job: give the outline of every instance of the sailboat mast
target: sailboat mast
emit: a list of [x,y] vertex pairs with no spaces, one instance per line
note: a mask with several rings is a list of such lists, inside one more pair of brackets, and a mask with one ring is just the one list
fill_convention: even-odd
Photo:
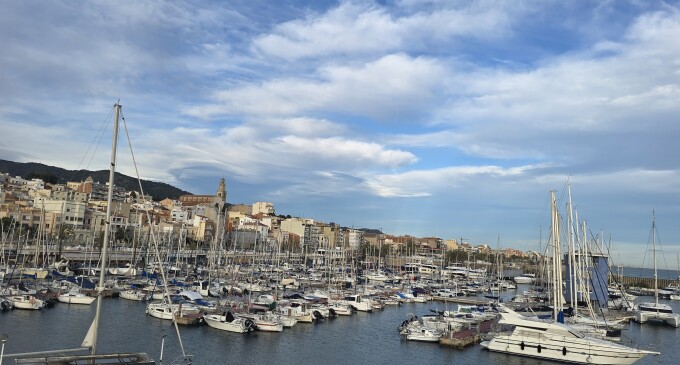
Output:
[[655,304],[655,308],[659,311],[658,294],[658,278],[657,273],[656,250],[656,239],[655,216],[655,212],[653,209],[652,237],[653,249],[653,254],[654,276],[654,282]]
[[569,290],[570,294],[570,305],[576,314],[578,309],[577,287],[576,283],[577,279],[577,273],[576,271],[577,267],[576,262],[575,241],[574,222],[572,201],[571,186],[569,182],[567,182],[568,194],[568,200],[567,207],[569,216],[567,216],[568,222],[569,235],[568,244],[569,244],[568,251],[568,256],[569,269],[567,273],[569,276],[569,282],[570,286]]
[[109,172],[109,181],[107,203],[105,224],[104,237],[101,250],[101,267],[97,293],[98,297],[95,318],[93,324],[94,329],[92,343],[91,353],[96,355],[98,333],[105,280],[106,266],[107,250],[111,227],[111,220],[114,180],[116,159],[119,118],[121,107],[117,102],[114,106],[115,113],[114,117],[111,158]]

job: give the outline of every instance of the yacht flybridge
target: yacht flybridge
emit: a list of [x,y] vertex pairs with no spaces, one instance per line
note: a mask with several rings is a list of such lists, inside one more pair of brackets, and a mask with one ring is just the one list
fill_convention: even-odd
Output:
[[644,357],[651,354],[658,355],[658,352],[649,351],[636,349],[596,338],[587,337],[570,326],[561,323],[544,321],[523,316],[502,305],[499,308],[501,319],[499,323],[514,326],[512,333],[496,335],[491,341],[483,342],[482,346],[491,351],[572,363],[587,364],[631,364]]
[[526,317],[502,305],[498,306],[501,317],[499,323],[515,327],[511,332],[498,334],[492,340],[482,343],[482,346],[492,351],[521,356],[538,358],[547,360],[581,364],[601,364],[622,365],[631,364],[648,355],[660,353],[625,346],[599,338],[589,337],[574,327],[563,323],[562,301],[562,275],[560,231],[561,230],[554,191],[551,191],[551,207],[552,215],[551,232],[552,260],[551,275],[555,292],[553,296],[553,319],[546,321],[535,318]]

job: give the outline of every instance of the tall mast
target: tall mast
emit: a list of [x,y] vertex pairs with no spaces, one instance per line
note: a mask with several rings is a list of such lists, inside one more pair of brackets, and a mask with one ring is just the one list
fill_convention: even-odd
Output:
[[114,106],[115,114],[114,119],[110,168],[106,215],[105,224],[104,237],[101,250],[101,267],[97,293],[98,297],[95,318],[93,324],[94,331],[93,333],[91,353],[96,354],[98,334],[98,330],[100,319],[101,307],[103,296],[106,268],[107,250],[111,227],[111,219],[114,181],[116,158],[119,117],[121,106],[117,102]]
[[556,321],[558,310],[558,297],[556,281],[557,272],[556,271],[557,250],[556,248],[558,231],[557,233],[558,225],[557,227],[556,217],[555,196],[554,191],[551,191],[551,234],[552,246],[551,244],[552,252],[551,272],[553,291],[553,317]]
[[570,275],[569,279],[570,289],[569,287],[570,297],[570,304],[575,313],[577,313],[578,302],[577,293],[578,293],[576,284],[577,278],[576,264],[575,241],[574,222],[571,190],[571,186],[568,180],[567,184],[568,192],[568,200],[567,207],[569,216],[567,216],[569,233],[568,245],[568,265],[570,269],[566,274]]
[[654,283],[655,303],[655,307],[658,313],[659,310],[658,295],[658,278],[657,274],[656,251],[656,240],[655,235],[656,237],[655,218],[655,212],[653,209],[652,237],[653,249],[653,254],[654,276]]

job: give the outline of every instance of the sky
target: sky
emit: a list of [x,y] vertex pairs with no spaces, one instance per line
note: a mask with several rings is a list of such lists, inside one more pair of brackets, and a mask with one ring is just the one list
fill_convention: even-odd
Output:
[[[657,240],[668,268],[676,268],[680,240],[680,4],[675,1],[457,1],[453,0],[341,1],[12,1],[4,0],[0,14],[0,158],[21,162],[38,162],[70,169],[107,169],[110,149],[110,113],[119,99],[141,177],[165,182],[197,194],[214,194],[221,177],[226,177],[229,203],[273,202],[277,212],[358,228],[377,228],[394,235],[432,236],[524,250],[539,250],[547,239],[550,223],[550,190],[556,191],[560,211],[567,216],[567,185],[571,186],[573,206],[579,219],[587,222],[590,237],[600,237],[612,250],[612,261],[629,265],[650,265],[652,212],[656,213]],[[136,175],[123,134],[117,170]]]

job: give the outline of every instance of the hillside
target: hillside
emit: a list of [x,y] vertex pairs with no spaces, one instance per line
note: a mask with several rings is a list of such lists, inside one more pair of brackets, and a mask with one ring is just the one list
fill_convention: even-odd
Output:
[[[90,175],[95,182],[104,183],[108,181],[109,175],[109,170],[90,171],[86,170],[67,170],[62,168],[46,165],[39,163],[21,163],[0,159],[0,172],[8,173],[12,176],[20,176],[24,178],[40,177],[47,182],[65,183],[69,181],[83,181]],[[146,180],[141,180],[143,189],[145,194],[150,195],[157,201],[167,198],[177,198],[181,195],[192,194],[165,183]],[[137,179],[117,172],[115,178],[115,185],[123,187],[127,190],[139,191],[139,187]]]

